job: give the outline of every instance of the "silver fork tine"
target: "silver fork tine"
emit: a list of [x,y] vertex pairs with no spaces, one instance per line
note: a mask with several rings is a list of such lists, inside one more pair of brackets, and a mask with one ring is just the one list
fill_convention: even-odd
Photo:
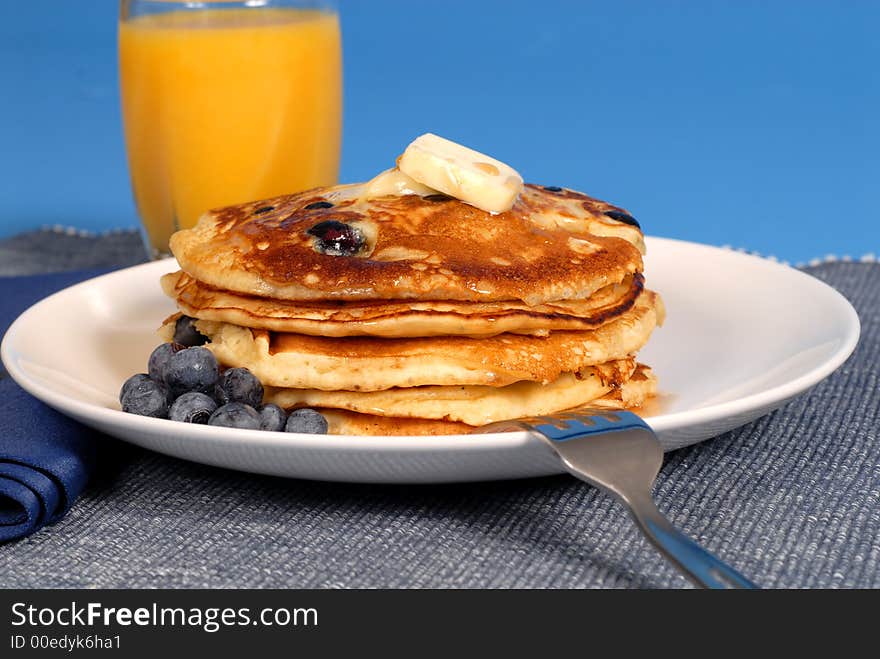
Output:
[[663,453],[661,445],[650,427],[637,415],[627,411],[585,409],[502,422],[478,428],[475,432],[494,432],[515,428],[524,429],[541,439],[558,456],[569,473],[611,494],[627,507],[642,532],[658,550],[697,586],[716,589],[737,588],[758,588],[755,584],[706,551],[671,524],[656,507],[650,493],[662,462]]

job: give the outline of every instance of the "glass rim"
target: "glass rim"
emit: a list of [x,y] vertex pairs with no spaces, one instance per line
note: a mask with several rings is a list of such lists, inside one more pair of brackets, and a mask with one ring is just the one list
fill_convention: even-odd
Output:
[[337,4],[337,0],[120,0],[120,4],[130,4],[183,5],[187,8],[194,9],[199,9],[210,5],[225,4],[235,4],[257,8],[277,4],[326,5],[333,5]]
[[120,20],[126,21],[137,17],[141,15],[171,12],[191,12],[196,15],[199,11],[214,10],[218,11],[239,10],[248,10],[293,9],[312,10],[338,14],[339,4],[338,0],[119,0]]

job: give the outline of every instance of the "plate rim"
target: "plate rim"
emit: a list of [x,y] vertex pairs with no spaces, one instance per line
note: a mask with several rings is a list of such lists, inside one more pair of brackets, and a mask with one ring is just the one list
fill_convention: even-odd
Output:
[[[694,426],[782,403],[802,393],[828,376],[847,360],[858,344],[861,326],[858,315],[849,300],[833,287],[815,277],[793,267],[755,255],[696,242],[649,235],[646,239],[649,245],[667,243],[685,247],[712,250],[753,263],[770,270],[796,276],[825,291],[835,303],[845,323],[845,334],[836,351],[804,374],[768,389],[730,400],[694,409],[645,417],[646,422],[657,432]],[[242,440],[258,443],[276,445],[280,443],[291,448],[381,452],[415,452],[443,450],[502,450],[515,448],[531,440],[527,432],[485,433],[427,436],[415,435],[396,436],[380,435],[319,435],[220,428],[211,426],[193,425],[187,428],[187,435],[202,441],[237,444]],[[36,302],[16,317],[7,330],[0,344],[0,358],[11,378],[27,392],[61,412],[85,418],[105,417],[109,425],[128,425],[136,432],[143,428],[146,433],[157,424],[177,423],[169,420],[138,416],[84,401],[54,391],[33,380],[19,366],[18,361],[12,353],[16,335],[27,322],[27,317],[40,307],[50,304],[59,296],[68,295],[76,289],[89,287],[102,280],[138,270],[157,268],[159,263],[176,264],[173,257],[119,269],[68,286]]]

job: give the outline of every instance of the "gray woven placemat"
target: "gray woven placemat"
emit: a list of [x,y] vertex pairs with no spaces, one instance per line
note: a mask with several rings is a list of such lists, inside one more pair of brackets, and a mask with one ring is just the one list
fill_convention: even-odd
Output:
[[99,268],[125,267],[142,262],[148,257],[138,232],[131,230],[118,231],[97,235],[68,228],[58,227],[52,229],[23,233],[0,241],[0,276],[21,275]]
[[[321,483],[256,476],[184,462],[107,440],[101,470],[84,496],[64,519],[26,539],[0,546],[0,585],[8,587],[498,587],[683,587],[687,585],[643,540],[621,508],[595,490],[566,477],[507,482],[435,486],[376,486]],[[809,267],[807,271],[839,289],[857,306],[864,327],[857,353],[831,377],[785,408],[743,428],[668,456],[655,489],[660,508],[682,529],[765,587],[880,587],[880,439],[877,431],[880,402],[880,264],[836,262]],[[120,264],[140,260],[138,237],[128,233],[127,249],[119,249]],[[104,242],[115,238],[81,238],[83,252],[106,255]],[[41,233],[44,245],[55,238]],[[0,255],[10,245],[0,241]]]

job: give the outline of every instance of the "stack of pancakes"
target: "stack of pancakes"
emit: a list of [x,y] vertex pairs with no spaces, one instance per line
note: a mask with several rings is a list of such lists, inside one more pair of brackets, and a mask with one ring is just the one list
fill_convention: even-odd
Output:
[[[249,368],[265,385],[266,399],[287,409],[310,406],[328,417],[330,432],[346,434],[440,434],[464,432],[485,423],[584,406],[637,407],[654,392],[657,383],[649,368],[636,362],[635,355],[664,317],[660,297],[645,288],[642,272],[643,236],[637,223],[623,210],[569,189],[526,185],[511,210],[494,215],[442,194],[366,197],[363,184],[321,189],[210,211],[193,228],[175,233],[170,244],[182,270],[163,277],[163,288],[185,315],[193,316],[221,365]],[[164,327],[169,334],[175,316]]]

